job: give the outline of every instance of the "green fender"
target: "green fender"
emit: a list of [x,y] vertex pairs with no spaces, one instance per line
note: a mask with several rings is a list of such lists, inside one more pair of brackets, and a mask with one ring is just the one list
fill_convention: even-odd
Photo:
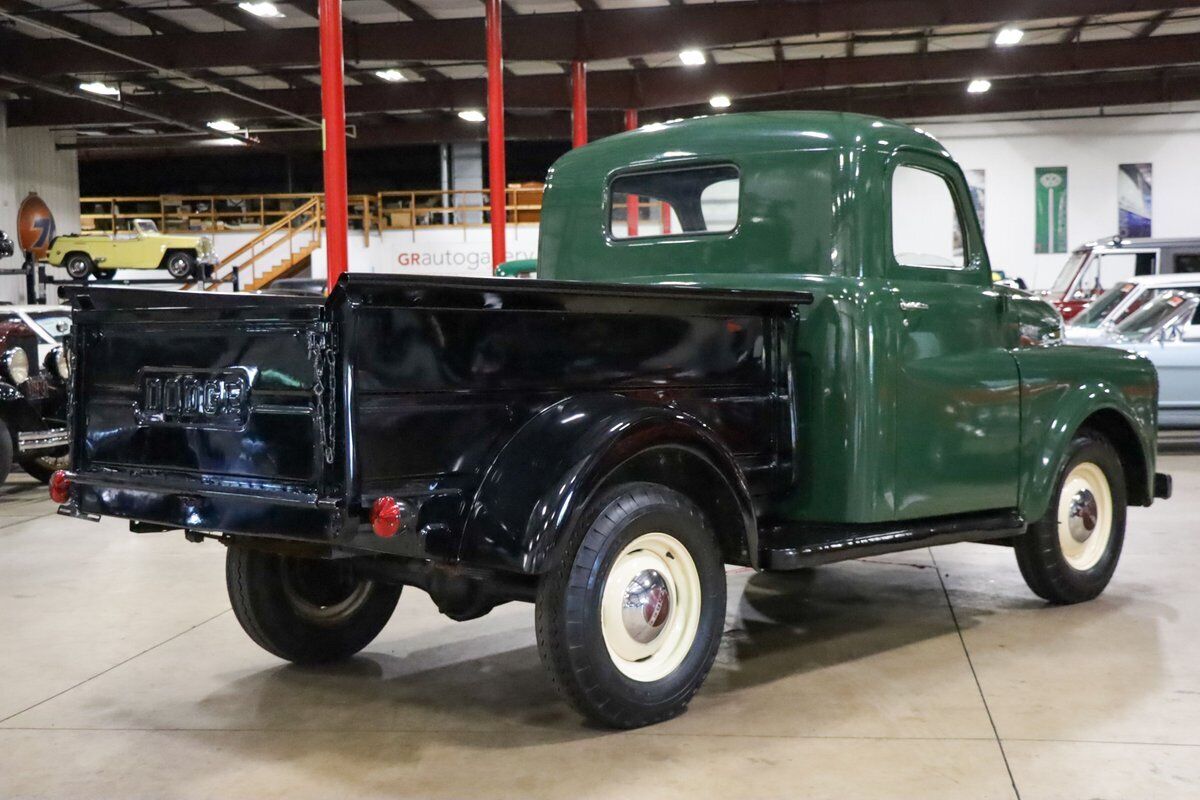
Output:
[[1056,479],[1066,460],[1068,444],[1084,424],[1104,434],[1117,450],[1125,469],[1129,503],[1148,506],[1153,497],[1157,411],[1157,374],[1152,362],[1141,356],[1113,348],[1054,345],[1021,348],[1014,353],[1020,373],[1022,430],[1019,508],[1026,520],[1035,521],[1047,512]]

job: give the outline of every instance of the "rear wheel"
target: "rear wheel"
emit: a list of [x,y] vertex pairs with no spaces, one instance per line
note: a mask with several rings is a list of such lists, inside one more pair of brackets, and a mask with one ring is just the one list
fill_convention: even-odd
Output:
[[65,268],[68,274],[72,279],[79,280],[85,280],[95,269],[95,265],[90,256],[85,253],[71,253],[63,262]]
[[166,260],[166,268],[169,274],[174,278],[178,280],[185,280],[190,278],[195,274],[196,266],[196,260],[190,253],[183,251],[176,251],[167,255]]
[[717,540],[702,512],[684,496],[661,485],[631,482],[593,501],[557,562],[542,578],[537,596],[536,615],[539,652],[557,688],[580,713],[603,725],[631,729],[680,715],[707,675],[717,653],[725,614],[725,575]]
[[383,585],[357,577],[352,568],[343,561],[289,557],[233,545],[227,551],[227,587],[234,612],[246,633],[264,649],[283,659],[297,663],[321,663],[345,659],[357,653],[374,639],[390,619],[400,595],[400,587]]
[[1030,526],[1027,533],[1015,539],[1014,550],[1022,576],[1035,594],[1053,603],[1070,604],[1093,599],[1105,589],[1115,571],[1123,545],[1127,503],[1123,470],[1118,456],[1107,441],[1090,433],[1079,434],[1071,443],[1066,463],[1055,484],[1055,492],[1045,516]]

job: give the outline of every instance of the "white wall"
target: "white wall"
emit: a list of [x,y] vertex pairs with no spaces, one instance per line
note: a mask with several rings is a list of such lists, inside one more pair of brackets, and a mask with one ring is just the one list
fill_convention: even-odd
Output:
[[1066,259],[1066,254],[1035,254],[1034,168],[1062,166],[1068,167],[1068,247],[1117,234],[1118,164],[1148,162],[1153,164],[1153,236],[1200,236],[1200,113],[1156,116],[1015,122],[931,123],[921,126],[938,138],[964,169],[986,170],[985,237],[993,267],[1024,278],[1031,287],[1047,288]]
[[[54,215],[59,233],[79,231],[79,203],[78,164],[75,150],[55,150],[53,134],[47,128],[22,128],[8,129],[3,118],[3,104],[0,102],[0,230],[6,231],[15,242],[17,238],[16,217],[21,202],[29,192],[36,192],[47,204]],[[0,276],[0,300],[24,301],[24,278],[20,276]],[[20,254],[0,262],[0,268],[12,269],[20,266]]]
[[[350,230],[348,242],[349,269],[356,272],[466,276],[490,276],[492,271],[490,228],[483,225],[452,228],[433,227],[409,231],[385,231],[382,235],[373,232],[365,242],[361,231]],[[507,228],[507,260],[536,258],[539,228],[535,223],[509,224]],[[255,232],[226,232],[211,234],[217,256],[223,259],[255,236]],[[323,247],[313,253],[312,277],[324,277],[326,273],[326,252]],[[265,272],[278,262],[283,249],[263,256],[258,272]],[[117,277],[145,277],[130,271],[121,271]],[[242,283],[248,285],[252,277],[243,272]]]

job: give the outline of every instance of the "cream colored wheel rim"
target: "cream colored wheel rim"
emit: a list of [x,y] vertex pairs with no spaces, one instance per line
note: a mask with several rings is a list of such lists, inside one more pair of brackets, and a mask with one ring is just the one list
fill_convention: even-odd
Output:
[[654,532],[640,536],[623,549],[608,572],[601,596],[601,628],[607,650],[615,666],[626,676],[636,681],[649,682],[659,680],[671,674],[684,660],[695,641],[701,610],[701,590],[699,574],[691,555],[677,539],[665,533]]
[[1083,462],[1074,467],[1064,481],[1059,498],[1057,518],[1060,549],[1067,564],[1076,570],[1085,571],[1097,565],[1107,550],[1112,531],[1113,507],[1111,489],[1104,473],[1095,463]]

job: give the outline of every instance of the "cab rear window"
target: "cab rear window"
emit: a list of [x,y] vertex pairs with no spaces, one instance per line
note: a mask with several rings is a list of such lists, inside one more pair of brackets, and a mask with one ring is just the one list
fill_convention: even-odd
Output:
[[647,171],[619,176],[611,182],[609,191],[610,235],[615,239],[627,239],[729,232],[736,228],[740,203],[740,183],[738,170],[733,164],[701,167]]

